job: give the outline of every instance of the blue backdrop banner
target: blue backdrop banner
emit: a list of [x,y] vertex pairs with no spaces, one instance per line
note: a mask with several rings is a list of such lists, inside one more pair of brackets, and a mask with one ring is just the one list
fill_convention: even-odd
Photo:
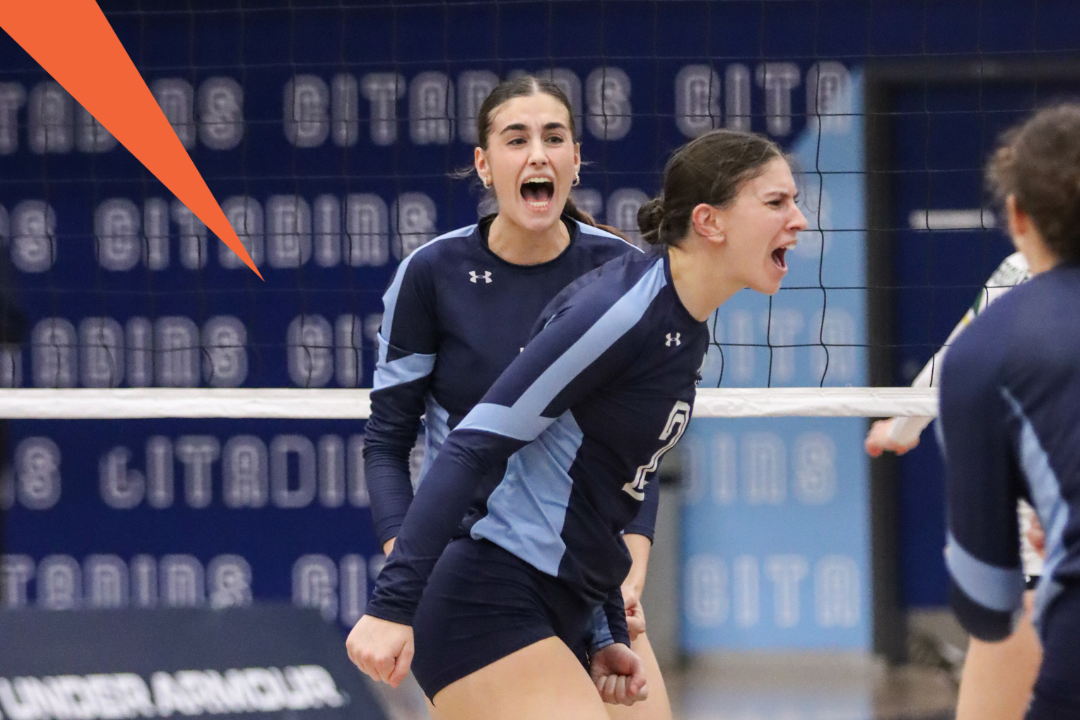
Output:
[[[929,6],[885,2],[600,2],[431,3],[409,0],[307,8],[273,0],[225,10],[169,1],[144,10],[127,2],[103,3],[110,21],[263,274],[262,283],[8,38],[0,38],[0,251],[7,267],[0,299],[25,315],[25,336],[0,338],[0,387],[368,387],[383,292],[401,258],[437,234],[472,222],[492,207],[475,185],[449,176],[472,161],[478,105],[498,80],[524,71],[548,75],[565,88],[574,105],[585,165],[576,197],[581,207],[636,238],[636,210],[659,186],[659,172],[673,148],[716,126],[767,133],[793,154],[810,228],[792,255],[786,287],[772,299],[740,295],[720,311],[705,370],[706,386],[865,385],[864,237],[861,63],[868,59],[1027,49],[1028,3],[1000,4],[983,15],[976,0]],[[0,478],[2,605],[9,608],[228,607],[275,599],[315,607],[347,628],[359,617],[383,559],[372,531],[362,464],[363,423],[323,421],[83,421],[10,423],[10,464]],[[684,643],[694,651],[717,647],[869,647],[869,532],[860,421],[696,422],[689,436],[696,472],[686,517]],[[1068,3],[1043,1],[1038,15],[1040,48],[1069,48]],[[979,32],[959,32],[978,14]]]

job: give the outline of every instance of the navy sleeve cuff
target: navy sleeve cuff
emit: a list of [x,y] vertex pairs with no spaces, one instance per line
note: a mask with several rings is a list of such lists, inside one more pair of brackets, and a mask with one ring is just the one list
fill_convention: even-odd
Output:
[[954,583],[950,583],[949,596],[950,604],[957,618],[966,631],[980,640],[987,642],[997,642],[1005,640],[1013,633],[1019,612],[1007,612],[991,610],[975,602]]
[[624,535],[637,535],[645,537],[652,543],[655,542],[654,537],[655,535],[654,528],[650,525],[638,523],[635,521],[627,526],[623,531]]
[[399,624],[411,627],[413,620],[413,613],[398,612],[385,608],[373,607],[369,605],[364,614]]
[[614,643],[620,643],[630,647],[630,639],[625,616],[625,609],[623,605],[621,588],[616,588],[609,596],[607,600],[595,608],[589,643],[589,653],[592,654]]

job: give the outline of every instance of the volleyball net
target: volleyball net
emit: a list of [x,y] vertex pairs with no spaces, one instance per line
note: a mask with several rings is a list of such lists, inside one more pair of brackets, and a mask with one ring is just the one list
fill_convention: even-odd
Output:
[[[74,420],[181,419],[213,418],[218,419],[366,420],[371,416],[370,390],[268,388],[264,389],[166,389],[64,390],[46,389],[0,390],[0,414],[7,419]],[[937,392],[930,388],[740,388],[736,389],[699,389],[693,410],[694,416],[702,418],[801,417],[935,417],[937,413]]]
[[[714,127],[749,129],[769,135],[789,152],[810,226],[792,253],[783,289],[773,299],[741,292],[713,318],[703,388],[906,386],[944,340],[1009,248],[982,189],[981,168],[1001,131],[1031,109],[1073,90],[1064,42],[1031,7],[988,13],[975,23],[988,40],[972,43],[945,30],[953,21],[974,22],[958,9],[923,7],[886,24],[882,9],[841,2],[562,2],[558,0],[445,3],[403,1],[300,6],[269,1],[230,8],[113,2],[103,8],[266,279],[264,285],[23,53],[7,41],[0,124],[5,173],[0,216],[5,314],[0,317],[0,386],[10,388],[266,387],[359,388],[371,386],[383,291],[399,261],[418,246],[493,209],[491,198],[452,173],[471,164],[478,105],[498,80],[528,71],[555,80],[573,102],[585,166],[573,197],[579,206],[637,242],[636,209],[659,189],[659,172],[673,148]],[[1002,26],[1031,28],[1033,46],[1027,55],[995,35]]]
[[[683,639],[685,647],[868,647],[881,586],[877,491],[862,446],[868,417],[936,415],[935,390],[907,388],[949,335],[1011,248],[983,189],[982,168],[1001,132],[1036,107],[1080,93],[1080,66],[1069,3],[868,3],[840,1],[560,0],[261,2],[221,4],[103,0],[101,6],[265,279],[264,284],[7,37],[0,39],[0,412],[10,464],[0,477],[7,555],[0,555],[0,595],[7,606],[175,605],[291,598],[347,625],[358,617],[382,555],[370,531],[362,453],[384,293],[399,262],[422,244],[495,209],[476,183],[451,177],[472,162],[478,106],[498,81],[526,71],[554,80],[572,101],[584,165],[573,196],[579,207],[638,242],[637,209],[660,189],[660,172],[674,148],[715,127],[754,130],[779,142],[793,166],[809,226],[787,257],[790,272],[775,297],[739,292],[708,321],[711,337],[686,448]],[[903,461],[910,494],[888,502],[904,518],[941,493],[936,454],[920,450]],[[929,542],[908,564],[928,568],[895,591],[911,604],[944,602],[940,546]],[[773,608],[757,586],[767,580],[786,587]],[[800,596],[787,591],[805,577],[819,589]],[[218,557],[229,557],[231,581],[214,574]],[[126,580],[103,591],[106,566]],[[476,282],[463,267],[446,282]]]

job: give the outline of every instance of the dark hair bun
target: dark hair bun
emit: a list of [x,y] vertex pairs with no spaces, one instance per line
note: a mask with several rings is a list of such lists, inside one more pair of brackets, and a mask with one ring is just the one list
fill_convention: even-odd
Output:
[[679,148],[668,161],[664,170],[663,190],[657,198],[647,201],[640,207],[637,217],[643,240],[651,244],[677,246],[690,230],[692,210],[701,203],[723,208],[733,201],[743,184],[761,173],[768,162],[783,156],[778,146],[762,136],[746,132],[723,129],[715,129],[698,137]]
[[665,215],[663,204],[663,194],[657,197],[648,200],[640,206],[637,216],[637,221],[643,239],[650,244],[655,244],[659,241],[661,225]]

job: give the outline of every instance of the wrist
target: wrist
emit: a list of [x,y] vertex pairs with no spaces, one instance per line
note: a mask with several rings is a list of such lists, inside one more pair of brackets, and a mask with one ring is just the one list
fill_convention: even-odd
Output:
[[588,651],[589,657],[594,656],[601,651],[615,643],[615,640],[609,636],[602,640],[590,643]]
[[631,595],[636,598],[640,599],[645,583],[645,579],[644,574],[631,573],[622,583],[621,588],[624,596]]
[[376,618],[390,622],[411,627],[413,620],[413,612],[403,608],[385,607],[373,599],[368,604],[363,614]]

